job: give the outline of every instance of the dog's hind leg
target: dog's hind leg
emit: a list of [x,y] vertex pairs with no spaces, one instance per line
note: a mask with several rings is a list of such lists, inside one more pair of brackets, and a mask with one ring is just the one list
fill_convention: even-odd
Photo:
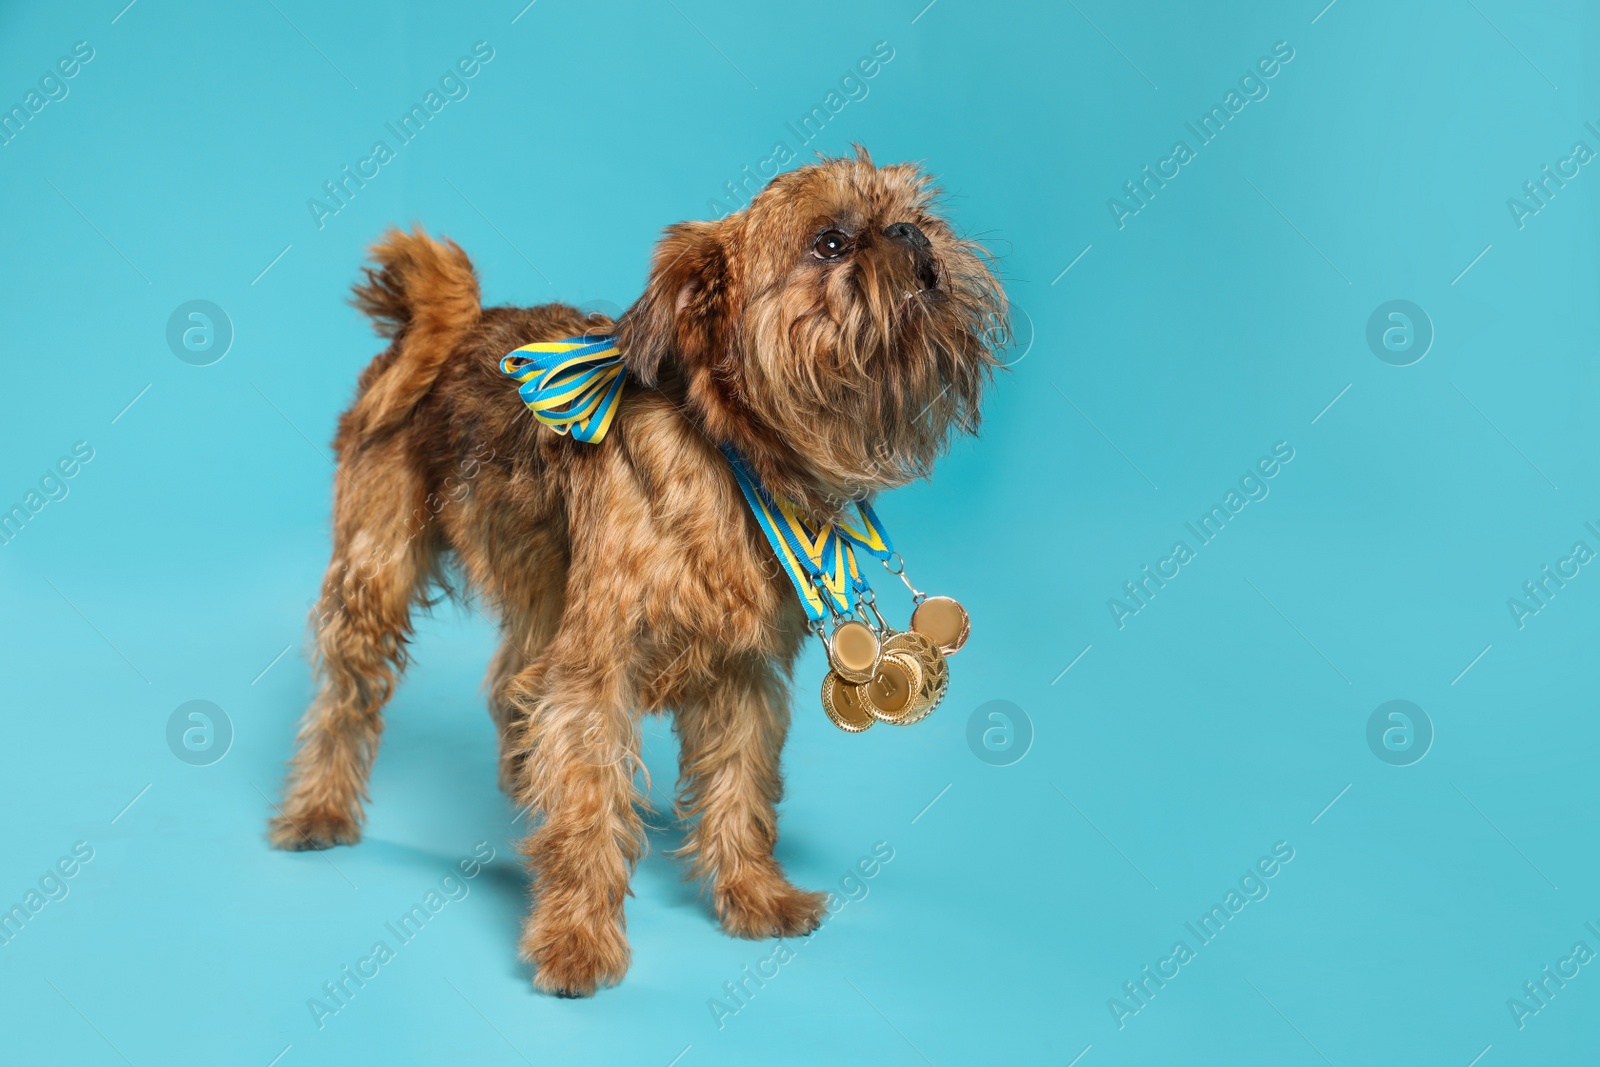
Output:
[[737,936],[757,939],[808,934],[820,924],[825,894],[799,889],[789,882],[773,854],[777,839],[777,805],[782,793],[780,757],[788,725],[787,694],[772,665],[764,659],[746,656],[723,666],[716,681],[687,696],[674,719],[680,742],[680,817],[696,820],[681,851],[690,858],[690,873],[709,881],[715,910],[725,930]]
[[293,850],[318,849],[359,841],[369,774],[381,733],[381,712],[405,664],[411,604],[423,594],[433,572],[437,531],[429,524],[424,485],[403,454],[401,440],[394,438],[345,458],[336,477],[333,553],[314,620],[320,690],[301,721],[281,808],[270,823],[269,839],[276,847]]
[[276,847],[299,850],[358,841],[368,778],[381,730],[381,713],[404,664],[412,604],[435,576],[436,546],[442,544],[437,503],[407,446],[408,424],[463,337],[479,321],[479,289],[469,260],[454,243],[434,241],[420,231],[410,234],[392,231],[371,250],[376,261],[354,293],[356,304],[373,318],[379,333],[396,341],[362,373],[358,401],[341,417],[337,443],[341,461],[335,478],[333,552],[315,618],[320,691],[302,720],[281,807],[270,823],[269,838]]

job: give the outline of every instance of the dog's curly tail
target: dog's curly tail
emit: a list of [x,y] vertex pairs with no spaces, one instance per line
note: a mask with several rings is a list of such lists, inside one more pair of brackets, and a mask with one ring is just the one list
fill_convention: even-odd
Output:
[[388,352],[370,365],[360,381],[361,398],[350,412],[358,434],[375,435],[397,427],[426,395],[443,366],[468,331],[477,323],[481,312],[479,284],[470,260],[459,246],[449,240],[433,240],[418,226],[411,234],[392,228],[370,250],[376,266],[363,268],[365,280],[353,287],[353,304],[372,318],[378,334],[395,339]]

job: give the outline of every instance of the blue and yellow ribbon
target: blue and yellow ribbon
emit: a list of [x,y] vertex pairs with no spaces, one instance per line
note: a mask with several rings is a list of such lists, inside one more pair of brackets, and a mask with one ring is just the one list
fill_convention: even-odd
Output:
[[876,558],[887,562],[895,553],[888,535],[871,506],[864,498],[854,501],[861,523],[859,527],[852,524],[842,516],[836,522],[837,529],[842,537]]
[[522,346],[501,359],[500,370],[522,384],[518,394],[539,421],[584,443],[600,443],[612,424],[625,381],[621,355],[614,336],[569,338],[558,342],[537,342]]
[[830,605],[838,611],[837,601],[825,600],[820,583],[813,581],[814,574],[820,572],[820,565],[800,546],[794,545],[780,531],[790,522],[755,474],[732,447],[725,445],[722,449],[729,462],[739,486],[758,524],[772,546],[780,564],[790,579],[810,620],[817,621],[828,616]]
[[816,528],[806,521],[792,501],[774,498],[744,460],[731,445],[722,447],[746,500],[800,598],[810,620],[819,621],[831,612],[850,613],[853,598],[871,588],[859,570],[855,549],[859,547],[878,558],[887,560],[894,552],[879,519],[865,500],[854,502],[861,521],[859,527],[841,517],[833,522]]

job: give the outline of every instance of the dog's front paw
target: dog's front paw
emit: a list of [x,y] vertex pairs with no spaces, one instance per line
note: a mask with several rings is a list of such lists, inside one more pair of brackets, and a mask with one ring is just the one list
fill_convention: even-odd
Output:
[[629,966],[630,952],[625,936],[619,925],[607,921],[592,927],[545,922],[536,913],[529,921],[521,943],[521,956],[536,967],[532,983],[537,990],[565,998],[590,997],[600,988],[614,986],[622,980]]
[[821,924],[827,893],[799,889],[775,872],[765,872],[759,875],[747,875],[735,881],[720,883],[714,893],[718,916],[724,929],[734,936],[752,939],[808,935]]
[[359,823],[348,814],[324,809],[307,811],[291,808],[276,815],[269,821],[268,840],[274,848],[290,851],[322,850],[339,845],[352,845],[359,842],[361,835]]

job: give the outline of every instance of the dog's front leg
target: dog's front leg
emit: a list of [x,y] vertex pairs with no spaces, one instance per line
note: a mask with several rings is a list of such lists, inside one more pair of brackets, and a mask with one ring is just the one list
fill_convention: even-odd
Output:
[[710,881],[716,913],[728,933],[753,939],[808,934],[820,924],[825,894],[801,890],[789,882],[773,854],[777,839],[777,805],[782,793],[780,758],[788,723],[787,695],[771,664],[761,657],[734,658],[723,665],[717,678],[685,699],[675,720],[680,741],[680,816],[697,819],[682,850],[690,857],[692,874]]
[[536,965],[535,987],[564,997],[587,996],[622,979],[631,958],[625,936],[624,905],[630,875],[645,846],[644,827],[633,803],[643,801],[634,784],[639,741],[620,667],[602,667],[593,659],[564,665],[560,648],[553,648],[550,658],[519,674],[508,689],[510,698],[528,708],[519,800],[543,819],[522,845],[533,875],[535,902],[519,944],[524,958]]

